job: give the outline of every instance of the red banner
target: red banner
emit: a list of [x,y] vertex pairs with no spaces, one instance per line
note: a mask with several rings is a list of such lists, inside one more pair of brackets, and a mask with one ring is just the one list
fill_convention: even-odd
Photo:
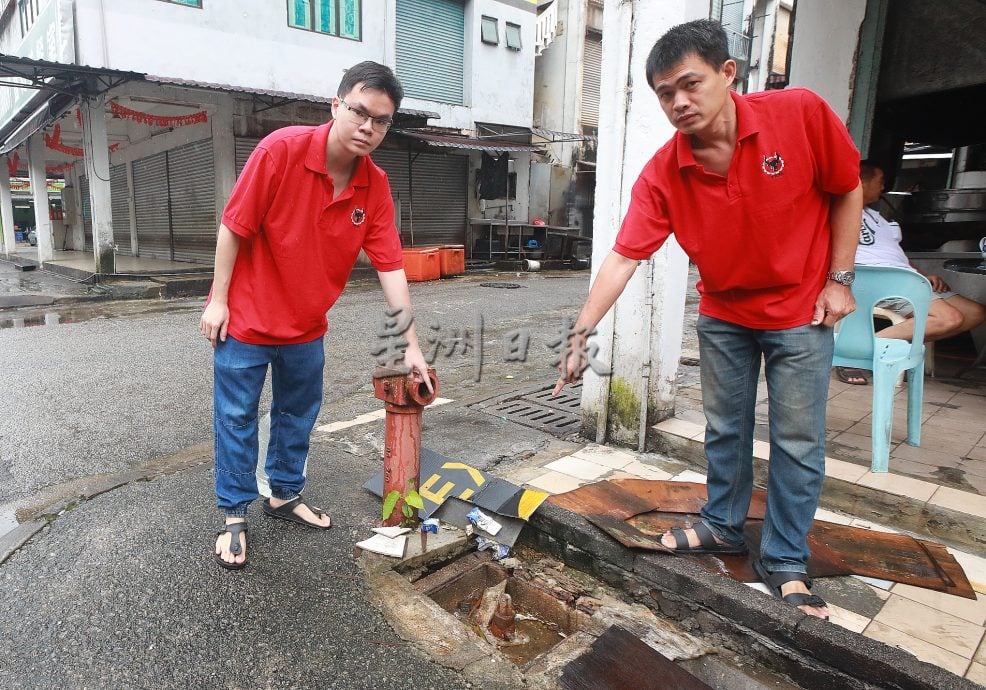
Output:
[[127,108],[114,101],[110,101],[111,114],[116,118],[126,119],[145,124],[159,127],[182,126],[208,122],[208,115],[206,111],[201,111],[185,115],[164,116],[154,115]]

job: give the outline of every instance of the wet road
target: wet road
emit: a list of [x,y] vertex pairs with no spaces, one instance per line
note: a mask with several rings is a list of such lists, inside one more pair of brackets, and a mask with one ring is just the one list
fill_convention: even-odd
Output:
[[[211,349],[196,331],[202,300],[113,302],[0,311],[0,320],[24,319],[26,323],[44,323],[44,314],[57,314],[58,325],[0,329],[0,348],[6,368],[0,392],[0,511],[28,502],[46,488],[91,475],[118,472],[211,439]],[[482,383],[474,383],[475,351],[438,356],[437,364],[444,397],[469,398],[493,386],[518,385],[551,377],[549,342],[566,319],[574,317],[588,289],[588,272],[572,273],[475,276],[412,286],[419,333],[449,339],[454,329],[473,328],[479,314],[484,320]],[[346,419],[377,408],[370,380],[384,300],[377,284],[370,279],[351,286],[330,313],[326,341],[326,388],[319,423]],[[531,337],[527,362],[503,362],[505,334],[516,329],[527,329]],[[508,281],[522,286],[516,289],[484,288],[481,283]]]

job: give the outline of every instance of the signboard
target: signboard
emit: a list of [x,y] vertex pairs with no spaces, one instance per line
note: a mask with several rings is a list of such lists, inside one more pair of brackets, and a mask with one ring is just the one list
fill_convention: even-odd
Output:
[[[34,19],[23,38],[18,41],[13,37],[21,32],[22,17],[16,14],[12,16],[5,32],[14,35],[5,37],[7,45],[16,46],[8,53],[15,56],[60,63],[73,64],[75,60],[72,0],[48,0]],[[37,92],[36,88],[24,88],[5,86],[0,88],[0,127],[6,126],[16,114],[21,111]],[[8,78],[6,83],[22,83],[29,86],[29,81],[17,78]]]
[[[420,459],[420,486],[418,490],[425,504],[423,517],[429,517],[449,498],[457,498],[499,515],[526,521],[547,497],[547,493],[522,488],[463,463],[441,455],[426,448],[422,448]],[[383,472],[381,471],[365,484],[364,488],[378,496],[383,497]]]
[[[10,178],[10,192],[16,194],[31,194],[32,190],[29,178]],[[47,190],[48,194],[59,194],[65,185],[64,180],[58,179],[47,179]]]

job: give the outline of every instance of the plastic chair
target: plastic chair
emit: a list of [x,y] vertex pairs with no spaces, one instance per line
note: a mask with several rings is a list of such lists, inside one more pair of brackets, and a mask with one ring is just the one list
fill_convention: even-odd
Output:
[[[935,342],[925,342],[925,374],[930,377],[935,378]],[[895,325],[906,320],[907,317],[901,316],[898,312],[888,309],[878,307],[873,310],[873,316],[889,321],[891,325]]]
[[[895,381],[903,372],[910,372],[907,377],[907,444],[915,446],[920,445],[921,407],[923,394],[925,349],[923,341],[932,291],[928,279],[914,271],[902,268],[856,265],[856,281],[852,288],[857,310],[842,320],[836,336],[833,365],[871,370],[873,374],[872,451],[871,472],[884,472],[888,469]],[[912,341],[876,337],[873,322],[874,307],[880,300],[901,298],[911,303],[914,309],[914,333]]]

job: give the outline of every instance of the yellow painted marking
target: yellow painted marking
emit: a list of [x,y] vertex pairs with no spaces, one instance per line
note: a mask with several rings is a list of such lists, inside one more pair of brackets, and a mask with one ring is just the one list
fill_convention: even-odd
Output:
[[419,488],[419,494],[424,498],[436,504],[443,503],[448,494],[454,489],[455,485],[451,482],[447,482],[436,492],[431,491],[432,487],[442,478],[439,474],[434,474]]
[[522,519],[527,520],[540,505],[549,495],[544,492],[529,490],[524,490],[519,499],[518,510],[518,516]]
[[485,483],[485,479],[480,471],[463,463],[453,462],[449,462],[442,465],[443,469],[460,469],[465,471],[470,475],[476,486],[481,486]]
[[467,488],[460,494],[459,498],[463,500],[467,500],[475,493],[473,489]]

